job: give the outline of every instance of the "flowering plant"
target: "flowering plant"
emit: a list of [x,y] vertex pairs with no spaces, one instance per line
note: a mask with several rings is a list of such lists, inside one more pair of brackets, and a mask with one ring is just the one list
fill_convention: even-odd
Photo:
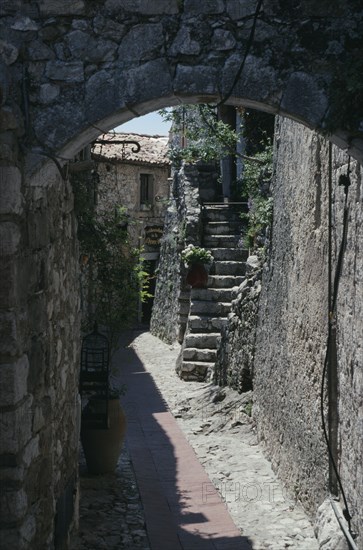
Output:
[[186,266],[189,266],[193,264],[198,263],[209,264],[213,262],[213,257],[210,251],[209,251],[204,248],[196,246],[190,244],[181,252],[181,256]]

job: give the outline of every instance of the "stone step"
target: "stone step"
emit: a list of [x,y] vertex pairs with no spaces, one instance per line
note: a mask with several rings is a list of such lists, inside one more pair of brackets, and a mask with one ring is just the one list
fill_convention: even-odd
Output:
[[235,286],[239,286],[245,278],[244,276],[224,275],[210,275],[208,278],[208,288],[231,288]]
[[203,210],[203,219],[207,221],[241,221],[240,214],[241,212],[248,213],[248,208],[247,204],[232,207],[227,205],[211,206],[205,206]]
[[214,362],[209,363],[207,362],[196,362],[198,361],[189,362],[183,361],[180,368],[179,375],[181,379],[188,381],[204,381],[206,378],[208,373],[212,370],[214,366]]
[[224,317],[230,313],[231,309],[231,302],[226,303],[209,301],[204,301],[196,300],[191,302],[190,311],[190,315],[195,315],[202,314],[211,316],[219,316]]
[[221,331],[222,327],[226,325],[228,320],[227,317],[212,317],[206,316],[190,315],[189,318],[189,327],[191,332],[212,332]]
[[248,250],[237,248],[231,248],[220,247],[211,249],[211,251],[215,261],[246,261],[248,256]]
[[206,300],[212,301],[229,302],[232,298],[232,289],[228,288],[207,288],[205,289],[192,289],[191,294],[191,300],[193,301],[197,300],[208,301]]
[[234,248],[237,246],[240,236],[232,234],[234,235],[205,235],[203,241],[203,245],[207,248]]
[[218,221],[220,222],[208,222],[204,227],[204,235],[235,235],[239,233],[240,224],[237,222],[224,222]]
[[216,349],[218,345],[220,337],[220,332],[215,333],[190,333],[185,336],[185,348],[212,349]]
[[216,358],[217,353],[215,349],[209,349],[189,348],[185,348],[183,352],[183,361],[187,361],[210,362],[214,362]]
[[215,261],[212,268],[215,274],[214,276],[228,275],[231,276],[238,276],[242,277],[245,275],[246,267],[246,263],[243,261]]

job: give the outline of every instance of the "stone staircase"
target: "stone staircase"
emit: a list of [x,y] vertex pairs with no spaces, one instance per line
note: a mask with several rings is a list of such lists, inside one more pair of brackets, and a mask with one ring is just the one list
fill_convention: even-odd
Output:
[[241,209],[241,204],[238,208],[229,202],[228,204],[215,204],[205,205],[203,211],[203,246],[211,251],[214,259],[208,280],[208,285],[206,289],[191,289],[189,314],[178,371],[181,379],[204,381],[212,371],[214,366],[222,328],[227,322],[228,315],[231,311],[231,304],[235,287],[239,286],[244,279],[248,251],[236,246],[240,237],[242,224],[238,213]]

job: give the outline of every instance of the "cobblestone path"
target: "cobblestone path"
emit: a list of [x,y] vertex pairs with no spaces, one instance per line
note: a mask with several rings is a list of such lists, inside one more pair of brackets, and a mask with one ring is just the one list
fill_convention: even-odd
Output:
[[[314,550],[318,548],[310,522],[300,505],[289,495],[274,474],[255,436],[253,420],[249,416],[251,395],[241,396],[228,389],[221,390],[208,384],[181,381],[174,372],[175,361],[179,351],[179,345],[168,346],[146,332],[142,333],[133,332],[123,336],[120,349],[115,359],[115,377],[122,379],[125,372],[125,363],[136,355],[139,366],[135,376],[151,375],[167,412],[171,410],[180,427],[192,446],[201,464],[209,476],[211,483],[204,486],[204,500],[213,499],[215,488],[224,502],[235,524],[243,536],[243,543],[229,545],[226,538],[220,547],[235,550],[250,548],[254,550],[281,550],[287,548],[299,550]],[[81,481],[80,534],[71,550],[126,549],[176,550],[179,546],[165,544],[162,548],[149,543],[144,524],[145,517],[128,452],[124,450],[115,475],[94,477],[88,477],[83,470]],[[123,401],[129,421],[129,433],[136,433],[133,416],[139,412],[130,388]],[[179,548],[195,550],[213,548],[209,541],[201,538]],[[196,522],[195,511],[187,519],[184,508],[182,521]],[[151,526],[146,513],[146,525],[150,535]],[[201,503],[198,511],[204,512]],[[175,497],[181,501],[180,494]]]

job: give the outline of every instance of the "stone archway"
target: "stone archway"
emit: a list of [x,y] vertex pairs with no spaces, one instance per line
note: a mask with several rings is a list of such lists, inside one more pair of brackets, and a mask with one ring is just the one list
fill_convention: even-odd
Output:
[[[242,105],[288,116],[312,128],[323,129],[331,120],[334,104],[331,86],[337,77],[337,68],[353,59],[362,38],[358,31],[361,20],[356,1],[335,2],[333,19],[331,2],[321,2],[318,7],[307,0],[296,6],[286,6],[282,0],[266,0],[260,11],[255,1],[215,0],[199,3],[194,0],[137,0],[52,1],[38,0],[29,5],[17,0],[5,1],[0,9],[0,103],[0,176],[1,294],[1,381],[0,409],[2,428],[0,451],[2,470],[3,539],[10,547],[24,548],[51,545],[54,535],[54,517],[60,518],[66,536],[71,518],[62,518],[60,512],[65,502],[71,503],[75,480],[77,428],[78,300],[75,292],[77,276],[77,251],[71,192],[60,168],[77,152],[99,134],[135,116],[182,102],[217,102],[224,98],[228,104]],[[355,120],[346,127],[334,125],[331,139],[360,160],[363,154],[358,111]],[[48,156],[56,162],[45,162]]]
[[333,119],[337,100],[342,111],[346,108],[346,101],[353,101],[360,89],[356,82],[353,94],[347,90],[335,96],[339,71],[347,65],[353,73],[362,38],[358,31],[361,16],[354,0],[314,5],[308,0],[288,7],[280,0],[251,1],[241,4],[233,0],[211,0],[200,5],[193,0],[154,1],[140,0],[136,3],[124,0],[95,1],[90,5],[82,0],[70,2],[38,0],[30,10],[18,3],[6,2],[1,14],[7,27],[0,49],[4,69],[1,82],[2,102],[5,106],[2,117],[2,131],[14,131],[17,137],[24,132],[22,140],[28,155],[36,146],[51,154],[73,154],[78,145],[86,144],[99,133],[99,128],[105,131],[126,120],[163,106],[188,101],[216,102],[228,98],[228,103],[245,105],[290,117],[314,129],[330,128],[333,140],[340,146],[349,146],[352,156],[362,156],[359,126],[361,112],[354,113],[356,120]]

